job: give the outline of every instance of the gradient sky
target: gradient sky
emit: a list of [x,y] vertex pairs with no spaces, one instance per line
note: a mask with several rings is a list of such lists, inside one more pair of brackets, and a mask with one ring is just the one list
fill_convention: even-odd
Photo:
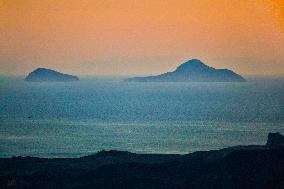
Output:
[[0,0],[0,75],[24,75],[38,67],[46,67],[73,74],[82,75],[142,75],[155,74],[171,70],[188,59],[197,58],[216,68],[228,68],[244,75],[284,75],[284,0],[158,0],[47,0]]

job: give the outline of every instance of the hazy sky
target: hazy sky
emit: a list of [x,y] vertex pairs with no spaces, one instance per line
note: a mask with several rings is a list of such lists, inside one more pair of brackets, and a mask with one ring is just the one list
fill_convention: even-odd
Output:
[[284,75],[284,0],[275,0],[0,0],[0,75],[23,75],[38,67],[46,67],[69,73],[80,75],[142,75],[155,74],[171,70],[188,59],[197,58],[216,68],[228,68],[245,75]]

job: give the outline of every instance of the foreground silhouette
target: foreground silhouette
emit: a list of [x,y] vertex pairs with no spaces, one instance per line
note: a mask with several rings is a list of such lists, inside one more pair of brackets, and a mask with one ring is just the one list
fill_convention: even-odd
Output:
[[131,189],[136,188],[189,188],[206,189],[210,188],[223,189],[235,188],[244,189],[277,189],[284,188],[284,151],[283,140],[278,135],[269,135],[268,145],[240,146],[232,147],[219,150],[199,152],[183,155],[141,154],[119,151],[101,151],[94,155],[78,158],[52,159],[42,158],[24,157],[4,158],[0,159],[0,188],[97,188],[127,188]]

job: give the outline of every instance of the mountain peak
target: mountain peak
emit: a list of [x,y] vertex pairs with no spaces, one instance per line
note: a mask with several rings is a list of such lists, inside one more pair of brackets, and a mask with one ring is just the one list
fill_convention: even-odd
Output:
[[176,71],[181,71],[196,70],[205,69],[209,69],[211,68],[198,59],[192,59],[190,60],[189,60],[177,67]]
[[197,59],[191,59],[187,61],[184,63],[198,64],[204,64],[201,60]]
[[50,69],[49,69],[40,67],[34,70],[35,71],[39,71],[52,70]]

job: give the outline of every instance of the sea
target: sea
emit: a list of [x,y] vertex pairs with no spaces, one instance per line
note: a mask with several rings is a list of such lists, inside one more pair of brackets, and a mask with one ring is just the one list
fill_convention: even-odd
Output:
[[125,82],[119,78],[82,78],[77,82],[57,82],[49,83],[25,82],[22,78],[0,77],[0,157],[27,156],[57,158],[70,157],[79,157],[93,154],[101,150],[121,150],[140,153],[184,154],[199,151],[203,151],[219,149],[239,145],[265,145],[269,132],[279,132],[284,134],[284,79],[278,78],[247,78],[248,82],[234,83],[194,83],[172,82]]

